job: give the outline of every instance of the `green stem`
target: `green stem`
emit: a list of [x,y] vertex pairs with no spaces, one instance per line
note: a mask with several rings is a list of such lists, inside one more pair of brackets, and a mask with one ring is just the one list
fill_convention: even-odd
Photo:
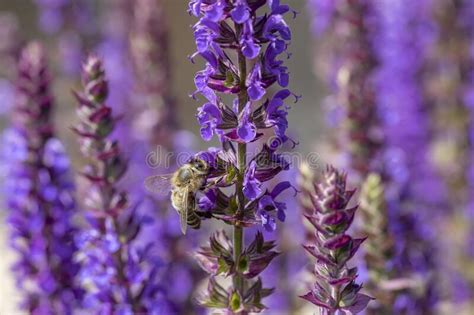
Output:
[[[236,226],[234,226],[233,237],[234,253],[233,251],[234,259],[237,263],[238,262],[240,258],[241,252],[242,254],[243,240],[243,231],[242,227]],[[233,279],[234,288],[236,288],[241,294],[243,291],[243,280],[239,273],[235,273]]]
[[[246,152],[247,148],[245,143],[239,143],[237,150],[237,160],[239,171],[238,179],[236,185],[236,189],[238,204],[238,209],[236,215],[238,219],[234,227],[233,240],[234,250],[233,255],[235,263],[239,263],[241,254],[243,249],[244,238],[243,229],[238,220],[241,219],[244,213],[246,200],[243,191],[243,183],[246,166]],[[247,75],[247,62],[245,57],[239,49],[238,54],[239,71],[240,83],[240,92],[238,96],[239,100],[239,113],[243,110],[247,102],[248,98],[246,85],[245,83]],[[243,296],[244,290],[244,280],[239,272],[236,272],[233,277],[234,288]],[[241,26],[236,24],[236,31],[238,35],[241,30]]]

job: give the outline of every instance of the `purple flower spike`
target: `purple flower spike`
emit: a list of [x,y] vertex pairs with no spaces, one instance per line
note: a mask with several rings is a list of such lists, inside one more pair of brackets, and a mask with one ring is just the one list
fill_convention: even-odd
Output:
[[[346,189],[346,175],[329,166],[320,183],[303,183],[303,198],[310,202],[305,202],[306,218],[315,227],[313,243],[304,246],[308,253],[316,258],[315,271],[317,281],[311,291],[300,297],[312,303],[322,310],[322,314],[336,314],[340,311],[349,314],[358,314],[365,309],[372,298],[359,292],[362,286],[355,283],[357,276],[357,268],[349,268],[347,263],[352,258],[364,239],[355,239],[345,233],[352,223],[353,214],[356,208],[352,209],[347,207],[354,192]],[[303,173],[304,178],[313,178]]]
[[[208,102],[197,110],[202,139],[209,141],[216,134],[222,144],[222,150],[211,149],[197,155],[211,165],[204,192],[198,192],[197,213],[203,218],[217,218],[234,227],[234,239],[224,241],[212,236],[209,248],[203,248],[196,256],[203,269],[211,275],[208,291],[200,297],[199,303],[211,309],[234,314],[244,314],[264,311],[262,298],[272,293],[271,289],[263,288],[259,274],[265,270],[276,255],[273,242],[264,242],[262,234],[257,233],[254,241],[245,249],[243,228],[258,226],[272,233],[277,227],[277,220],[286,221],[286,203],[277,197],[283,191],[293,186],[287,182],[277,183],[273,190],[268,190],[265,185],[282,171],[289,169],[289,164],[276,150],[290,138],[285,134],[288,127],[287,117],[289,107],[284,103],[292,93],[285,89],[271,95],[269,89],[276,83],[283,87],[289,85],[289,76],[284,61],[289,54],[285,54],[291,39],[291,32],[283,17],[290,9],[288,5],[283,5],[278,1],[254,0],[192,0],[189,4],[189,12],[200,19],[193,27],[197,51],[191,58],[200,55],[206,63],[205,68],[195,75],[196,92],[192,95],[201,94]],[[271,145],[262,145],[258,153],[247,159],[247,143],[258,145],[258,140],[267,134],[266,129],[273,133]],[[232,285],[225,287],[218,283],[218,277],[232,277]],[[234,101],[230,104],[225,104],[230,95]]]
[[358,174],[358,183],[371,171],[381,171],[381,164],[378,158],[383,134],[380,131],[381,127],[375,94],[374,78],[377,68],[377,58],[375,49],[377,45],[373,42],[376,28],[374,21],[375,11],[375,5],[369,1],[335,1],[330,4],[325,1],[310,1],[310,6],[314,9],[313,16],[315,23],[322,23],[319,19],[324,19],[325,10],[330,9],[332,15],[327,22],[329,24],[320,41],[331,43],[323,56],[325,65],[330,65],[325,74],[329,87],[334,91],[330,98],[337,100],[337,110],[345,112],[335,133],[336,146],[345,150],[340,153],[348,157],[347,167]]
[[5,149],[7,172],[5,187],[7,206],[9,210],[8,221],[11,227],[11,245],[19,253],[19,259],[13,268],[20,291],[24,297],[21,307],[30,314],[70,314],[81,307],[83,291],[76,283],[79,267],[74,259],[77,249],[73,241],[73,237],[77,230],[72,221],[76,210],[73,194],[73,181],[69,173],[70,164],[64,148],[59,140],[55,138],[52,120],[53,99],[50,90],[50,77],[43,48],[38,42],[29,43],[23,50],[18,63],[18,77],[16,85],[17,92],[12,114],[12,125],[5,133]]
[[153,245],[149,244],[142,245],[138,237],[150,220],[147,216],[140,215],[136,207],[130,207],[128,194],[118,188],[117,182],[122,179],[127,168],[127,163],[121,155],[119,144],[109,138],[117,122],[112,115],[111,109],[105,105],[108,94],[108,85],[101,60],[91,55],[84,64],[82,76],[83,91],[75,93],[78,103],[77,113],[80,121],[74,129],[78,137],[82,154],[90,161],[82,173],[89,184],[84,203],[87,208],[86,216],[89,226],[77,237],[77,243],[80,248],[79,259],[82,265],[80,280],[87,288],[85,308],[90,312],[98,313],[129,314],[137,313],[160,314],[164,304],[158,285],[158,260],[152,252]]
[[[276,59],[286,51],[288,43],[291,38],[291,33],[282,16],[289,10],[287,6],[273,3],[269,6],[275,8],[269,16],[256,17],[256,10],[264,4],[257,2],[251,2],[243,0],[232,3],[226,0],[212,2],[190,1],[190,11],[195,15],[204,14],[203,18],[194,26],[194,33],[197,49],[197,54],[201,55],[207,62],[205,69],[197,73],[195,77],[196,93],[200,93],[213,104],[217,106],[220,101],[216,93],[237,94],[241,93],[241,86],[244,82],[250,102],[249,108],[239,116],[239,130],[245,134],[238,135],[239,139],[246,142],[250,142],[254,132],[246,120],[261,114],[273,115],[262,110],[254,109],[254,102],[261,100],[265,95],[268,87],[277,82],[285,88],[288,84],[288,75],[282,61]],[[257,60],[248,75],[243,78],[238,78],[238,64],[230,59],[223,49],[240,49],[244,58]],[[286,140],[286,109],[278,112],[278,123],[280,135]],[[203,119],[201,113],[198,118],[203,130],[203,136],[207,140],[212,136],[211,129],[215,129],[207,119]],[[269,128],[275,125],[266,124],[256,128]],[[231,127],[225,124],[216,128],[225,129]],[[230,11],[230,16],[220,12],[222,8],[226,12]],[[235,30],[227,23],[235,23]],[[224,112],[213,117],[224,117]],[[264,48],[265,54],[257,58]],[[220,111],[226,111],[225,107],[220,107]],[[230,139],[236,139],[232,133]],[[261,44],[266,42],[270,43],[265,46]]]
[[382,156],[385,170],[388,215],[395,242],[394,264],[398,277],[415,279],[413,289],[398,297],[394,304],[396,313],[405,313],[413,314],[434,312],[441,293],[437,278],[439,261],[435,254],[441,244],[435,240],[437,222],[443,217],[447,204],[445,188],[429,155],[429,148],[431,144],[431,129],[424,88],[425,82],[421,79],[425,65],[425,59],[429,56],[432,45],[434,25],[430,15],[431,1],[417,1],[415,6],[410,0],[396,3],[389,1],[376,2],[377,18],[377,40],[384,44],[375,46],[379,63],[379,67],[376,79],[376,98],[383,128],[385,150]]

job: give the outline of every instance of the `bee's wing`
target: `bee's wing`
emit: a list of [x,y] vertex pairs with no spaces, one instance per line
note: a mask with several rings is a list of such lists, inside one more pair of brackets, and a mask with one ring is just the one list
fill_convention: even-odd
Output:
[[149,192],[163,196],[167,195],[171,189],[172,187],[171,182],[171,178],[174,174],[166,174],[164,175],[156,175],[147,177],[144,182],[145,187]]
[[188,215],[189,203],[189,191],[187,187],[186,187],[182,189],[183,197],[181,200],[181,204],[179,205],[180,211],[178,211],[180,218],[180,224],[181,230],[184,236],[186,234],[187,226]]

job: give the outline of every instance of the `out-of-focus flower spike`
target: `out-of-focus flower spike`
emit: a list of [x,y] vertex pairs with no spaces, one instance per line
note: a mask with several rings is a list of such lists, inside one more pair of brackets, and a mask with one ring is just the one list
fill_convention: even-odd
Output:
[[41,44],[32,41],[23,49],[19,58],[15,102],[11,116],[12,125],[5,133],[5,147],[7,172],[5,181],[6,202],[9,209],[8,221],[11,227],[11,245],[19,253],[19,259],[14,268],[20,290],[24,297],[22,308],[31,314],[51,314],[60,313],[69,314],[81,306],[83,292],[76,282],[79,266],[74,260],[74,255],[77,249],[73,241],[73,236],[77,229],[72,222],[76,209],[73,194],[73,182],[69,174],[69,160],[61,143],[54,135],[54,128],[52,120],[53,100],[50,90],[50,77],[44,50]]
[[370,304],[367,310],[368,314],[390,313],[398,290],[399,291],[404,288],[391,288],[395,278],[395,272],[393,264],[393,257],[395,253],[394,240],[389,229],[387,208],[384,189],[381,177],[375,173],[370,173],[363,184],[360,195],[360,207],[361,227],[363,234],[369,236],[364,247],[364,257],[368,274],[368,280],[365,286],[369,293],[377,299]]
[[[316,260],[314,271],[317,281],[312,290],[306,294],[300,297],[316,305],[322,313],[330,315],[339,312],[346,312],[350,314],[356,314],[361,312],[365,309],[372,298],[359,292],[362,287],[355,282],[357,275],[357,268],[349,268],[347,263],[354,255],[365,238],[359,239],[353,238],[346,233],[348,227],[352,221],[352,216],[347,216],[343,213],[349,210],[348,205],[352,196],[352,191],[346,190],[346,175],[332,167],[328,167],[322,178],[317,184],[305,183],[301,188],[306,196],[311,196],[317,205],[312,208],[306,207],[307,216],[308,220],[316,222],[319,227],[308,241],[304,247]],[[303,181],[310,178],[307,170],[303,169]]]
[[83,91],[79,93],[77,113],[80,121],[75,128],[79,141],[82,153],[89,161],[83,172],[90,185],[85,196],[84,205],[87,209],[86,216],[89,226],[76,238],[80,251],[78,258],[82,265],[80,277],[81,283],[87,288],[85,307],[90,312],[127,314],[134,313],[161,314],[165,304],[159,289],[157,268],[159,268],[158,259],[150,249],[150,244],[143,245],[137,238],[149,222],[149,218],[140,214],[135,207],[130,207],[128,193],[119,189],[118,183],[123,177],[128,164],[121,155],[119,143],[111,140],[110,136],[114,129],[116,120],[112,116],[112,111],[105,104],[108,94],[108,86],[102,61],[94,56],[90,56],[84,64],[82,77]]
[[465,90],[468,85],[472,70],[472,59],[469,46],[472,45],[472,31],[473,23],[468,22],[473,16],[472,9],[466,1],[455,2],[434,0],[432,11],[437,26],[433,52],[428,60],[430,74],[427,78],[426,93],[432,107],[433,129],[434,134],[433,145],[434,159],[449,189],[449,197],[452,204],[457,204],[461,201],[466,203],[469,195],[467,188],[468,178],[466,170],[470,164],[469,150],[470,142],[468,130],[469,126],[469,106],[466,106]]
[[327,51],[324,51],[324,59],[330,67],[326,79],[333,92],[330,98],[335,100],[333,106],[341,107],[340,111],[344,113],[339,124],[336,146],[346,162],[343,166],[354,172],[359,176],[358,181],[362,181],[370,171],[380,171],[381,167],[380,159],[378,157],[381,141],[380,124],[375,96],[374,77],[377,61],[373,40],[374,32],[374,5],[369,1],[335,1],[329,5],[326,1],[310,1],[310,7],[315,7],[313,20],[318,21],[321,17],[322,8],[326,7],[331,10],[330,26],[323,35],[324,42],[329,43]]
[[[444,183],[438,175],[430,155],[431,128],[423,83],[421,79],[426,65],[426,59],[434,38],[434,29],[431,15],[432,1],[404,2],[379,1],[375,3],[377,23],[376,36],[382,44],[374,46],[379,60],[379,69],[376,77],[377,97],[385,139],[385,149],[383,155],[385,186],[388,208],[389,220],[395,241],[396,252],[394,262],[398,277],[416,279],[418,283],[413,290],[409,290],[398,295],[394,307],[396,312],[412,314],[433,312],[440,298],[441,288],[439,284],[439,258],[437,254],[440,243],[435,241],[436,228],[448,208]],[[403,58],[408,55],[417,57],[411,58]]]
[[134,102],[140,109],[133,126],[140,135],[143,139],[150,140],[152,145],[166,144],[169,150],[174,143],[164,143],[169,138],[173,138],[172,133],[176,132],[177,124],[175,114],[175,104],[171,92],[171,74],[168,41],[168,30],[163,5],[160,0],[139,0],[134,2],[129,45],[134,68],[136,93],[134,97]]

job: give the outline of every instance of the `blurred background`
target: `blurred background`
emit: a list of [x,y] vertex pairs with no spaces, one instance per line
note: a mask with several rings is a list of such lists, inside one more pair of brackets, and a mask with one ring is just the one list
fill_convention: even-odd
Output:
[[[462,1],[444,0],[421,1],[424,5],[414,5],[409,22],[401,7],[413,5],[410,1],[382,1],[371,10],[371,1],[310,1],[287,1],[298,14],[295,19],[287,18],[293,37],[289,51],[292,57],[285,62],[289,70],[291,91],[302,96],[299,102],[291,105],[289,116],[290,133],[299,143],[295,149],[303,158],[311,155],[311,166],[319,172],[328,162],[349,171],[352,187],[361,187],[368,172],[380,173],[383,178],[396,178],[414,186],[417,194],[440,196],[419,204],[412,191],[387,183],[389,208],[395,198],[410,215],[403,216],[405,232],[392,228],[408,238],[418,225],[429,224],[422,233],[420,244],[407,256],[411,263],[431,250],[432,243],[436,244],[439,256],[449,252],[446,257],[437,257],[445,276],[428,285],[443,287],[435,311],[404,311],[399,314],[472,314],[473,256],[472,243],[469,238],[474,205],[467,201],[474,198],[469,181],[474,181],[474,175],[463,175],[474,171],[474,156],[468,154],[474,145],[472,110],[460,109],[469,102],[459,95],[458,86],[473,85],[474,43],[472,24],[460,22],[474,18],[474,9]],[[80,65],[87,52],[94,52],[104,59],[112,90],[116,89],[109,102],[118,113],[129,115],[127,111],[134,87],[133,78],[127,74],[132,63],[128,50],[133,1],[125,0],[26,0],[0,2],[0,129],[9,125],[9,110],[13,107],[16,57],[21,46],[32,40],[40,40],[47,50],[55,102],[54,118],[58,136],[64,143],[75,170],[79,170],[84,161],[80,159],[76,138],[69,128],[76,123],[75,101],[70,91],[80,87]],[[188,58],[196,50],[191,26],[197,21],[187,13],[188,0],[157,0],[163,11],[162,31],[166,32],[169,74],[165,79],[166,93],[174,99],[173,110],[180,130],[188,132],[183,145],[194,152],[210,146],[199,137],[199,126],[195,119],[196,109],[203,103],[189,97],[194,91],[194,74],[204,67],[200,59],[193,63]],[[283,272],[266,276],[282,291],[294,295],[301,294],[309,275],[306,257],[299,244],[304,238],[297,202],[287,197],[290,204],[287,212],[288,224],[282,225],[277,241],[288,252],[275,264],[284,265]],[[0,298],[0,315],[24,314],[16,307],[21,297],[10,269],[16,257],[8,242],[7,210],[0,212]],[[287,297],[287,311],[268,311],[268,314],[313,314],[313,310]],[[397,40],[398,33],[378,34],[379,29],[397,29],[397,15],[401,19],[399,32],[414,32],[412,38]],[[356,260],[361,269],[361,279],[371,279],[370,265],[362,253]],[[423,106],[414,109],[409,107],[411,100],[421,97]],[[357,222],[356,233],[368,235],[364,222]],[[421,145],[424,159],[411,162],[416,156]],[[379,117],[381,123],[371,128],[374,116]],[[407,64],[390,64],[398,59],[407,59]],[[383,92],[378,98],[372,95],[376,89]],[[294,180],[297,176],[296,165],[290,176]],[[460,73],[458,67],[467,67],[466,75]],[[433,165],[431,170],[424,172],[424,164]],[[366,55],[367,50],[373,52],[375,61]],[[403,248],[414,245],[401,241]],[[401,90],[408,91],[405,95],[395,95]],[[424,182],[415,182],[414,178],[425,178]],[[432,213],[437,218],[426,222]],[[411,128],[422,124],[426,129]],[[401,166],[405,161],[412,169]],[[157,171],[149,168],[149,176]],[[278,301],[271,301],[270,305],[278,305]],[[206,239],[206,233],[197,238]],[[283,277],[293,278],[283,282]]]

